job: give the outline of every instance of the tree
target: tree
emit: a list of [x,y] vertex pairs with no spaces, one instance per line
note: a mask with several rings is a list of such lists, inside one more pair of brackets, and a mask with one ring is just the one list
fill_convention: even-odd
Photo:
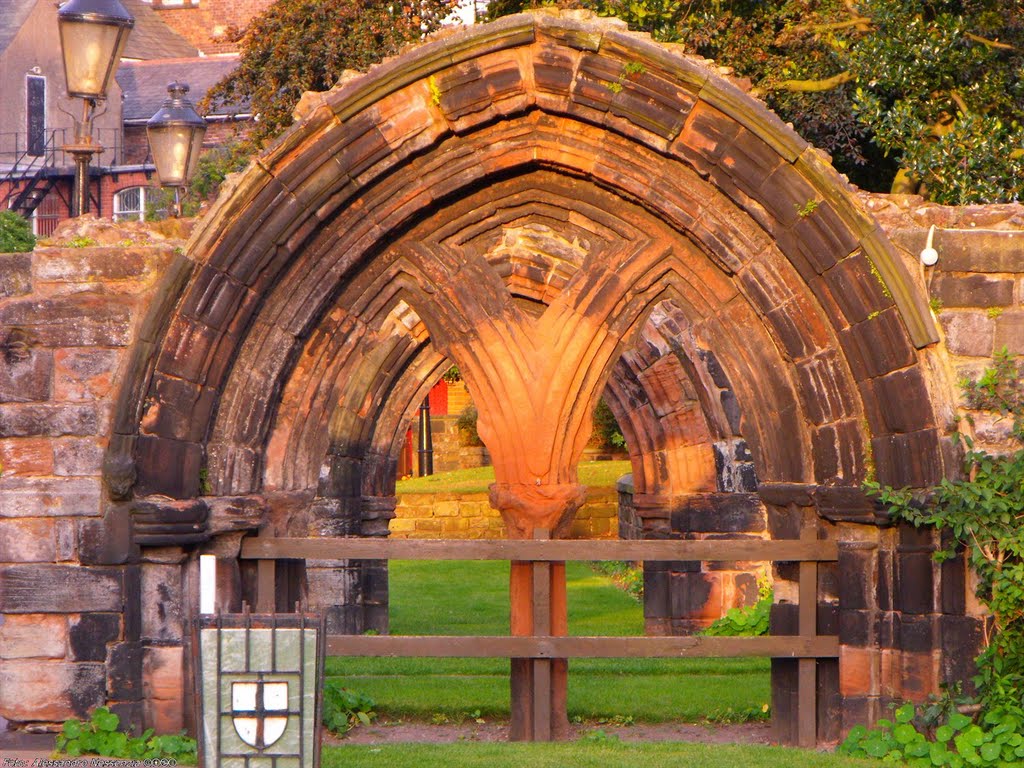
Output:
[[[661,41],[679,42],[752,80],[755,92],[807,139],[831,154],[837,167],[866,189],[920,192],[942,203],[1001,202],[1024,198],[1024,4],[1022,0],[581,0],[559,4],[591,8],[602,14],[618,16]],[[533,0],[496,0],[491,15],[518,11],[537,3]]]
[[240,67],[210,91],[204,103],[215,104],[248,102],[256,119],[248,139],[254,148],[259,148],[291,123],[293,109],[304,92],[329,90],[346,70],[364,70],[388,56],[396,54],[402,46],[436,29],[457,4],[457,0],[405,0],[401,3],[384,0],[279,0],[250,24],[237,38],[241,43]]

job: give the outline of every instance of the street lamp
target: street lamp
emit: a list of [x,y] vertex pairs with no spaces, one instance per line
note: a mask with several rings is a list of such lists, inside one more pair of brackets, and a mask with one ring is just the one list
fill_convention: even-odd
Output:
[[173,187],[175,191],[175,216],[180,216],[180,191],[195,172],[207,127],[205,121],[195,110],[192,104],[185,96],[189,90],[189,85],[173,81],[168,87],[169,96],[147,124],[147,135],[158,178],[162,186]]
[[103,147],[92,138],[92,125],[97,101],[104,100],[111,80],[135,20],[117,0],[70,0],[58,10],[58,23],[68,96],[83,99],[82,121],[76,119],[74,143],[62,147],[75,159],[75,189],[72,198],[72,217],[89,212],[88,180],[88,167],[92,155],[102,153]]

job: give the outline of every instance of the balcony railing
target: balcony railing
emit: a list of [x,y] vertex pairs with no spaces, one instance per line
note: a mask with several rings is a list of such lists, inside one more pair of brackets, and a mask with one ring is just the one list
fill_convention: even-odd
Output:
[[[74,141],[74,131],[71,127],[53,129],[47,132],[43,146],[32,146],[28,132],[0,132],[0,168],[6,177],[22,178],[33,173],[42,167],[53,168],[69,168],[74,166],[73,158],[61,148]],[[105,149],[99,157],[99,165],[117,165],[122,162],[124,155],[124,136],[121,128],[93,128],[93,139]]]

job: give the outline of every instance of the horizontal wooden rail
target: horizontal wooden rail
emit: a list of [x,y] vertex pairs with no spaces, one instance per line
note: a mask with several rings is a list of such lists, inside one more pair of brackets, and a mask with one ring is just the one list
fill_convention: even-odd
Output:
[[806,540],[701,540],[435,540],[345,538],[248,538],[243,541],[241,557],[249,559],[285,559],[336,560],[359,559],[565,561],[805,561],[824,562],[838,560],[838,547],[835,541]]
[[572,658],[625,658],[632,657],[655,658],[767,656],[777,658],[836,658],[839,651],[838,637],[832,636],[708,637],[569,637],[451,636],[394,636],[328,635],[326,648],[328,655],[378,657],[415,657],[532,658],[549,659]]

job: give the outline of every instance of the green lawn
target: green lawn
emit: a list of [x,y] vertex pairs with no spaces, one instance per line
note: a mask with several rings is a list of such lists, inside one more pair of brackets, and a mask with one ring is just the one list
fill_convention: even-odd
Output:
[[[495,480],[493,467],[487,466],[482,468],[459,470],[403,480],[397,482],[397,493],[486,493],[490,484]],[[594,488],[613,488],[620,477],[631,472],[631,463],[627,461],[591,461],[578,464],[579,483]]]
[[878,765],[877,761],[867,761],[810,751],[774,747],[688,744],[675,742],[647,743],[598,743],[574,742],[554,744],[482,744],[466,743],[435,745],[416,744],[330,747],[324,749],[322,763],[325,768],[422,768],[426,766],[458,766],[462,768],[864,768]]
[[[568,707],[570,717],[587,719],[628,718],[647,722],[719,720],[740,720],[764,716],[763,709],[770,699],[767,659],[595,659],[573,661],[570,666]],[[380,712],[393,717],[431,718],[437,714],[458,719],[478,710],[485,718],[509,716],[508,665],[507,659],[330,659],[327,665],[327,675],[341,678],[345,686],[374,697]],[[393,634],[508,634],[508,564],[504,562],[475,562],[394,561],[391,566],[391,630]],[[567,564],[570,633],[576,635],[639,635],[643,633],[642,606],[583,563]]]

